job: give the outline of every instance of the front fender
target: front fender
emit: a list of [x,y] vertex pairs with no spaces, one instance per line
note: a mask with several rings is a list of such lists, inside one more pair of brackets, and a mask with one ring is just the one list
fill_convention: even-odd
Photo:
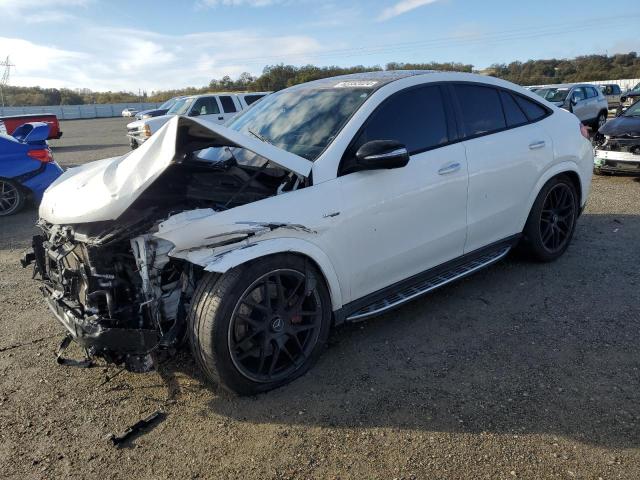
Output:
[[233,268],[252,260],[269,255],[289,252],[304,255],[315,262],[324,276],[328,287],[332,302],[333,310],[337,310],[343,306],[342,293],[339,280],[334,268],[328,256],[316,245],[306,240],[290,237],[263,240],[228,251],[207,259],[203,266],[205,270],[211,272],[224,273]]

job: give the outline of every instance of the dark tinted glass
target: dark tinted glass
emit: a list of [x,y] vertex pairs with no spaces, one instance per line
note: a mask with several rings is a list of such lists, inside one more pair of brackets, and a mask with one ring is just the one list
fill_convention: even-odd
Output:
[[598,96],[597,92],[595,89],[595,88],[590,87],[586,87],[587,94],[587,98],[591,98],[596,97]]
[[225,113],[233,113],[237,111],[237,110],[234,103],[232,98],[229,96],[220,96],[219,98],[222,105],[222,107]]
[[479,135],[506,128],[506,125],[499,96],[497,90],[493,88],[473,85],[454,85],[462,112],[465,131],[467,136]]
[[404,144],[410,152],[422,151],[446,143],[448,139],[446,117],[439,87],[434,86],[409,89],[396,94],[383,103],[370,117],[352,149],[354,154],[362,144],[375,140],[395,140]]
[[612,88],[613,94],[617,95],[620,94],[621,94],[621,90],[619,86],[620,85],[613,85]]
[[510,94],[504,91],[500,91],[500,95],[502,102],[507,123],[508,126],[511,127],[527,123],[528,119]]
[[519,95],[514,95],[515,99],[530,121],[535,121],[540,119],[546,115],[547,111],[541,106],[535,102],[531,100],[525,98]]
[[265,95],[246,95],[244,98],[247,105],[251,105],[262,98]]

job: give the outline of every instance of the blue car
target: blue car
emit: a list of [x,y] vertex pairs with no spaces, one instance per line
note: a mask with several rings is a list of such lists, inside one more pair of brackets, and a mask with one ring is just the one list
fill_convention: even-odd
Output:
[[0,134],[0,216],[7,216],[18,212],[28,198],[39,204],[46,189],[64,172],[54,160],[52,153],[46,142],[49,134],[49,125],[41,122],[36,122],[25,124],[17,128],[12,135]]

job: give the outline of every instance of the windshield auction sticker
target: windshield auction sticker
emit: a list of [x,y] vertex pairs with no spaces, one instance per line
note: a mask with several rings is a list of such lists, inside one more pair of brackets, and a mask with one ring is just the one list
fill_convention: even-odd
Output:
[[374,86],[379,82],[375,81],[345,81],[339,83],[334,86],[334,88],[363,88],[361,87],[369,88]]

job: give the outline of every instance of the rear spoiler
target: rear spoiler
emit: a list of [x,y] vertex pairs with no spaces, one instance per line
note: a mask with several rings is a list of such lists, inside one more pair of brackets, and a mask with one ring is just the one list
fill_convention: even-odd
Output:
[[32,122],[30,123],[26,123],[15,129],[12,136],[22,143],[35,144],[41,144],[45,142],[49,136],[50,128],[49,124],[42,122]]

